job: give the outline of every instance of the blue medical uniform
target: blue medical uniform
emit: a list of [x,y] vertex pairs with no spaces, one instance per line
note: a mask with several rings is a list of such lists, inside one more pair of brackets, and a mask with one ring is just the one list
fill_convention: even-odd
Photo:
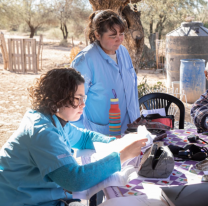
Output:
[[72,63],[71,66],[81,73],[85,79],[85,92],[87,96],[86,106],[85,107],[84,112],[79,121],[73,122],[77,127],[86,128],[90,130],[95,131],[107,135],[109,134],[109,119],[110,99],[115,98],[112,92],[113,88],[116,92],[117,96],[119,100],[119,107],[121,111],[121,131],[123,134],[127,127],[127,124],[137,119],[140,115],[139,105],[138,101],[137,78],[135,71],[133,67],[131,59],[127,50],[124,46],[120,45],[119,49],[116,52],[118,64],[110,57],[104,52],[96,41],[88,46],[78,54]]
[[[9,206],[19,206],[38,205],[47,206],[56,205],[59,199],[71,199],[72,195],[68,193],[65,194],[64,190],[58,185],[50,180],[47,175],[48,174],[65,165],[72,164],[78,164],[72,155],[72,147],[77,144],[84,145],[84,140],[83,135],[87,134],[87,130],[78,129],[69,123],[68,123],[62,128],[61,124],[56,116],[44,115],[41,113],[34,110],[29,110],[25,115],[18,129],[10,138],[2,148],[0,152],[0,205]],[[107,161],[106,163],[106,169],[107,167]],[[81,141],[83,137],[83,142]]]

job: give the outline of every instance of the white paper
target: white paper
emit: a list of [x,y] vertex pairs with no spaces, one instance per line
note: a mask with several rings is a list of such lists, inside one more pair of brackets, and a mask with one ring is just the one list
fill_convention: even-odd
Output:
[[129,182],[134,179],[138,176],[136,171],[134,167],[130,165],[124,168],[119,172],[117,172],[112,175],[105,180],[92,187],[87,190],[86,190],[79,192],[73,192],[73,198],[76,199],[90,199],[90,197],[98,192],[103,189],[110,186],[125,186]]
[[[151,198],[156,199],[160,199],[161,193],[161,185],[157,185],[142,183],[143,189],[144,187],[144,192],[147,196],[147,197],[151,199]],[[166,187],[168,186],[166,185],[165,185]]]
[[122,150],[127,146],[140,139],[145,138],[145,136],[141,137],[141,138],[136,134],[128,134],[126,135],[125,135],[121,138],[106,144],[106,143],[97,142],[93,142],[96,152],[97,153],[104,153],[106,156],[113,152],[118,152]]
[[185,173],[185,175],[187,178],[188,185],[189,184],[195,184],[203,182],[201,181],[202,177],[202,176],[190,173],[188,174],[189,173]]
[[78,158],[79,157],[86,156],[90,156],[96,152],[97,151],[89,149],[86,149],[82,150],[77,150],[76,157]]
[[155,135],[151,135],[151,133],[147,130],[145,126],[139,126],[138,129],[139,133],[137,134],[128,134],[123,137],[120,139],[118,139],[107,144],[106,143],[96,142],[93,143],[96,151],[96,153],[92,155],[92,161],[96,161],[105,157],[113,152],[119,152],[125,148],[127,146],[138,140],[146,138],[148,139],[148,143],[146,147],[152,144],[154,136]]
[[161,115],[162,116],[166,116],[165,108],[161,108],[159,109],[147,110],[143,109],[142,111],[142,115],[145,117],[149,114],[156,114],[157,113]]
[[139,196],[134,196],[124,197],[114,198],[110,199],[99,205],[100,206],[153,206],[151,205],[158,206],[165,206],[167,205],[160,200],[158,199],[150,199],[145,195],[141,195]]
[[188,184],[194,184],[201,183],[201,178],[202,176],[195,174],[192,173],[186,170],[182,169],[178,167],[177,166],[176,170],[182,173],[186,176]]
[[208,175],[208,171],[203,171],[204,173],[204,175]]
[[81,159],[82,165],[90,164],[91,162],[91,157],[89,156],[81,156]]
[[[151,135],[145,126],[139,126],[138,129],[139,135],[137,134],[130,134],[126,135],[121,139],[116,140],[110,143],[106,143],[96,142],[93,143],[95,147],[96,150],[91,150],[87,149],[83,150],[77,150],[77,154],[76,157],[81,157],[82,159],[82,165],[91,163],[89,162],[94,162],[99,160],[105,157],[113,152],[118,152],[128,145],[134,141],[147,137],[149,141],[145,144],[149,146],[147,146],[140,148],[143,153],[152,145],[155,135]],[[120,166],[124,167],[128,165],[133,165],[137,169],[140,163],[140,155],[138,156],[127,160]]]
[[[125,161],[121,166],[123,168],[128,165],[131,165],[135,167],[135,168],[139,168],[140,162],[140,158],[142,157],[138,156],[133,158],[132,158]],[[81,156],[82,165],[85,165],[90,163],[93,162],[97,161],[97,157],[95,160],[94,158],[92,162],[91,159],[91,157],[89,156]]]
[[165,181],[169,181],[170,180],[170,176],[167,178],[149,178],[138,175],[137,179],[142,180],[156,180],[160,181],[158,180]]
[[155,135],[153,135],[147,130],[145,126],[143,126],[139,125],[137,129],[137,134],[140,138],[145,137],[149,140],[146,142],[146,147],[152,145],[153,144],[153,140],[155,137]]

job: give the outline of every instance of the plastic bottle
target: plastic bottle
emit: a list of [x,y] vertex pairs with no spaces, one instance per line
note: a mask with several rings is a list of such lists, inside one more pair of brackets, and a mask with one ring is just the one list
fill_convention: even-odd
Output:
[[121,138],[121,115],[119,107],[119,99],[117,98],[113,99],[110,99],[111,105],[109,112],[109,132],[110,136],[115,136],[117,138]]

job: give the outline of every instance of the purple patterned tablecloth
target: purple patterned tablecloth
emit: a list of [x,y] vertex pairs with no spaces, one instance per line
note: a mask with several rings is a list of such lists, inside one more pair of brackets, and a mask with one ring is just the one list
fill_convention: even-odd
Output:
[[[136,196],[144,194],[142,190],[143,190],[142,182],[143,183],[161,185],[183,185],[188,183],[187,178],[183,171],[189,172],[193,174],[197,174],[197,178],[201,178],[203,174],[203,172],[198,171],[191,167],[191,166],[196,164],[198,162],[194,161],[182,161],[178,162],[175,162],[175,166],[169,180],[149,180],[147,179],[143,180],[139,179],[135,179],[129,182],[129,184],[123,187],[110,187],[106,188],[104,192],[109,199],[111,198],[125,196]],[[208,136],[203,135],[196,132],[196,129],[191,128],[187,128],[189,129],[179,130],[180,129],[169,131],[167,132],[168,136],[164,139],[165,145],[167,145],[171,144],[183,147],[188,143],[187,138],[188,135],[193,134],[197,134],[198,136],[206,141],[208,141]],[[201,146],[205,146],[203,142],[199,140],[197,145]]]

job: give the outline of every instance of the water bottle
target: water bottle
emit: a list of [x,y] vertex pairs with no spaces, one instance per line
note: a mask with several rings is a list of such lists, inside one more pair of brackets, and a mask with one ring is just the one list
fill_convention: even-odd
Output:
[[113,99],[110,99],[111,107],[110,105],[109,116],[109,132],[110,136],[113,136],[117,138],[121,138],[121,115],[119,107],[119,99],[117,98]]

